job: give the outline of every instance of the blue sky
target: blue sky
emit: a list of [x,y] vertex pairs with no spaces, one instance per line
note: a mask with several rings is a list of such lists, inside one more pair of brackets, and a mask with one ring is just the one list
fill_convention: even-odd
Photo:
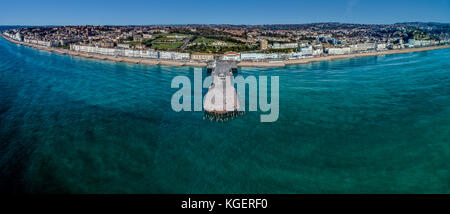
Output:
[[0,25],[126,25],[133,24],[138,25],[157,24],[296,24],[318,22],[334,22],[380,24],[410,21],[429,21],[450,23],[450,0],[321,0],[317,1],[309,0],[260,0],[256,1],[244,0],[227,0],[223,1],[211,0],[189,0],[183,1],[175,0],[167,1],[161,0],[157,1],[131,0],[124,1],[110,0],[75,0],[67,1],[45,0],[29,0],[13,1],[1,1]]

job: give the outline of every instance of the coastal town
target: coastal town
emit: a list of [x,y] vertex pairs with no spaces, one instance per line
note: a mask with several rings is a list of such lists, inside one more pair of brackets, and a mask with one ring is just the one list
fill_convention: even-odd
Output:
[[404,23],[388,25],[372,25],[329,23],[319,23],[315,24],[287,25],[180,25],[158,26],[66,26],[24,27],[7,30],[1,33],[3,37],[13,42],[59,53],[109,60],[148,64],[195,65],[203,66],[207,62],[216,60],[235,61],[241,66],[283,66],[287,64],[297,64],[325,58],[344,58],[350,56],[369,56],[384,53],[406,52],[410,49],[418,49],[428,47],[447,47],[450,43],[450,27],[444,24],[422,23]]

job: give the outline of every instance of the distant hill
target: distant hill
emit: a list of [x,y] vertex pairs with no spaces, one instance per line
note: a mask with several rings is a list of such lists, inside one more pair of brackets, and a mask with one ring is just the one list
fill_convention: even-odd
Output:
[[446,26],[450,25],[450,23],[446,23],[432,22],[404,22],[400,23],[396,23],[396,25],[409,25],[426,26]]
[[436,38],[432,36],[431,37],[428,35],[450,34],[450,23],[425,22],[406,22],[404,23],[397,23],[396,25],[404,26],[410,28],[415,29],[414,31],[414,35],[412,35],[413,38],[418,39],[428,39],[426,38],[436,39]]
[[30,26],[16,26],[12,25],[8,26],[1,26],[0,24],[0,31],[1,31],[12,29],[23,28],[32,27]]

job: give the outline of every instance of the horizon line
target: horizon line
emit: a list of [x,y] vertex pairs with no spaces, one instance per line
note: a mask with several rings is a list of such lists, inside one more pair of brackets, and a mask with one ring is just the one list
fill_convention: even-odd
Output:
[[420,23],[425,23],[446,24],[450,25],[450,23],[433,21],[423,21],[425,22],[417,21],[412,21],[398,22],[386,24],[371,24],[365,23],[337,22],[333,22],[320,22],[298,23],[289,23],[267,24],[229,24],[225,23],[219,24],[193,24],[195,23],[187,24],[65,24],[51,24],[35,25],[11,24],[5,25],[1,24],[0,26],[20,26],[24,27],[55,26],[182,26],[197,25],[201,26],[202,25],[219,26],[223,25],[234,26],[264,26],[287,25],[297,25],[320,24],[340,24],[363,25],[393,25],[397,24]]

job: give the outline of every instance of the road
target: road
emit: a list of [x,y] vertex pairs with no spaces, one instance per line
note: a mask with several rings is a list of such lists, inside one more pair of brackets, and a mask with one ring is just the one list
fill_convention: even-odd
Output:
[[187,37],[186,39],[185,37],[185,41],[184,44],[179,48],[182,50],[184,50],[187,46],[188,45],[190,40],[191,40],[191,37]]

